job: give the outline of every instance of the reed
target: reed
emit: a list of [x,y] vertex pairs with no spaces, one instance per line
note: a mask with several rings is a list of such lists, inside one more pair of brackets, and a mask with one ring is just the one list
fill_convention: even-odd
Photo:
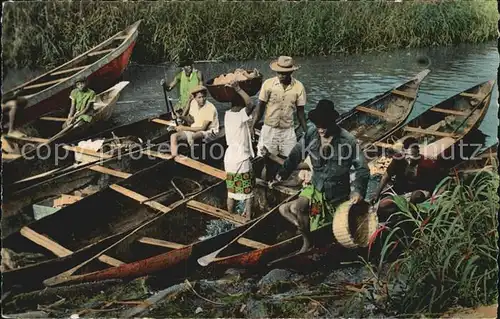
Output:
[[407,314],[412,313],[438,313],[454,306],[474,307],[478,305],[495,303],[497,299],[497,282],[498,278],[497,259],[498,248],[497,215],[499,207],[497,191],[500,179],[495,172],[485,170],[466,180],[455,178],[447,178],[437,187],[445,187],[446,191],[439,197],[416,207],[408,203],[401,197],[394,198],[401,212],[394,216],[398,222],[384,231],[381,241],[381,249],[377,253],[378,265],[366,264],[376,279],[371,287],[372,297],[376,295],[376,304],[387,313]]
[[54,66],[77,55],[139,19],[143,19],[137,44],[132,59],[140,63],[154,63],[178,60],[180,56],[190,55],[197,60],[242,60],[260,58],[270,58],[285,54],[296,56],[309,56],[384,50],[400,48],[446,45],[468,42],[475,43],[495,39],[497,27],[497,15],[494,1],[405,1],[401,3],[389,2],[298,2],[291,3],[277,2],[150,2],[50,1],[46,2],[13,2],[4,4],[2,36],[4,65],[9,67],[30,66]]

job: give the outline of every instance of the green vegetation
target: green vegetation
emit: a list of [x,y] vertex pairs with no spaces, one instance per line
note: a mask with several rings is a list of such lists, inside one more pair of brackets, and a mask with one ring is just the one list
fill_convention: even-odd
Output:
[[[495,168],[494,172],[485,170],[463,181],[456,178],[448,178],[440,184],[447,189],[442,196],[416,207],[408,203],[401,197],[394,197],[401,211],[396,217],[398,222],[383,231],[381,257],[377,266],[367,265],[376,279],[367,287],[365,296],[387,314],[392,313],[402,314],[411,313],[438,313],[454,306],[474,307],[481,304],[486,305],[496,303],[498,274],[497,263],[497,214],[499,207],[497,191],[499,179]],[[393,251],[400,253],[395,257]]]
[[4,3],[2,35],[4,66],[50,66],[57,65],[83,52],[139,19],[144,19],[132,60],[142,63],[154,63],[179,60],[179,56],[190,55],[195,59],[241,60],[259,58],[273,58],[279,55],[308,56],[386,50],[397,48],[448,45],[467,42],[481,42],[493,39],[497,36],[497,12],[494,0],[484,1],[405,1],[401,3],[380,1],[374,2],[247,2],[243,3],[221,2],[120,2],[80,1]]

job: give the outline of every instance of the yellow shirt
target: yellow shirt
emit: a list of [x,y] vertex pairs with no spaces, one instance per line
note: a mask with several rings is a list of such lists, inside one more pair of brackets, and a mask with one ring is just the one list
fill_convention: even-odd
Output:
[[265,114],[264,123],[269,126],[275,128],[289,128],[293,126],[294,113],[296,112],[296,108],[305,106],[306,102],[306,94],[305,89],[302,83],[296,79],[292,78],[291,82],[285,89],[279,81],[278,77],[274,77],[266,80],[263,84],[259,96],[259,100],[267,103]]
[[211,131],[216,134],[219,132],[219,128],[218,113],[216,108],[210,101],[206,101],[204,106],[200,108],[197,102],[193,99],[190,105],[189,114],[193,117],[194,121],[191,127],[201,127],[205,121],[211,122],[206,131]]

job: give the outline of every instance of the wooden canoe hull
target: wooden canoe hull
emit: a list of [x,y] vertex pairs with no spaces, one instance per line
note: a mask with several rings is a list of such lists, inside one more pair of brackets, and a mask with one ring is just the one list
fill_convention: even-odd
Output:
[[[135,45],[138,33],[137,31],[140,21],[139,21],[90,50],[68,62],[36,78],[17,87],[6,93],[7,94],[18,90],[27,91],[22,95],[27,98],[28,102],[22,117],[18,120],[17,125],[22,125],[35,120],[45,114],[55,111],[67,110],[70,105],[69,94],[79,77],[84,77],[88,78],[90,88],[94,89],[98,93],[114,85],[119,79],[129,63],[132,52]],[[61,81],[42,90],[24,89],[44,81],[55,78],[52,74],[80,65],[85,62],[88,55],[108,46],[115,39],[122,33],[128,33],[119,46],[96,61],[70,76],[66,77]]]

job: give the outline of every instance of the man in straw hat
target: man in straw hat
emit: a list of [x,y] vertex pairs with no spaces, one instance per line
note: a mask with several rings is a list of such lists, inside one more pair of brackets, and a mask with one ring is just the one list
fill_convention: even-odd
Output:
[[178,155],[178,141],[186,140],[191,147],[196,140],[202,140],[205,142],[209,142],[216,138],[219,131],[219,126],[218,113],[216,108],[211,102],[207,101],[207,88],[201,85],[198,85],[191,89],[190,93],[191,95],[188,101],[187,106],[184,110],[182,117],[188,124],[190,126],[180,125],[175,127],[177,132],[171,135],[170,141],[171,153],[174,157]]
[[[335,120],[339,117],[339,113],[335,110],[333,101],[328,100],[320,100],[315,108],[308,113],[309,118],[315,127],[308,130],[304,137],[295,146],[279,170],[272,185],[286,179],[308,154],[312,165],[312,173],[311,184],[304,188],[297,199],[293,201],[280,206],[279,211],[288,221],[297,226],[303,237],[304,242],[300,252],[305,252],[311,247],[310,232],[332,222],[334,213],[338,206],[350,198],[353,204],[361,202],[365,194],[370,174],[364,155],[354,136],[344,129],[337,125]],[[351,193],[350,176],[350,169],[352,165],[355,169],[354,191]]]
[[175,111],[184,109],[189,99],[190,95],[190,90],[199,85],[203,85],[203,77],[202,72],[194,68],[192,59],[187,59],[180,62],[179,65],[182,69],[179,73],[177,73],[173,80],[167,85],[165,79],[161,79],[161,84],[167,91],[171,91],[173,88],[179,84],[179,99],[178,103],[174,107]]
[[[270,63],[270,67],[273,71],[277,72],[277,76],[266,80],[262,85],[259,96],[259,103],[257,107],[256,114],[252,124],[253,129],[260,120],[265,111],[264,123],[261,132],[257,148],[259,152],[258,154],[262,156],[262,149],[265,148],[272,154],[287,157],[297,142],[294,126],[294,114],[296,113],[301,126],[305,133],[307,129],[304,108],[306,101],[306,93],[303,84],[296,79],[292,77],[292,73],[299,68],[291,57],[285,56],[280,56],[277,60]],[[266,168],[267,174],[263,177],[268,180],[272,178],[275,172],[269,170],[271,162],[267,161]]]

